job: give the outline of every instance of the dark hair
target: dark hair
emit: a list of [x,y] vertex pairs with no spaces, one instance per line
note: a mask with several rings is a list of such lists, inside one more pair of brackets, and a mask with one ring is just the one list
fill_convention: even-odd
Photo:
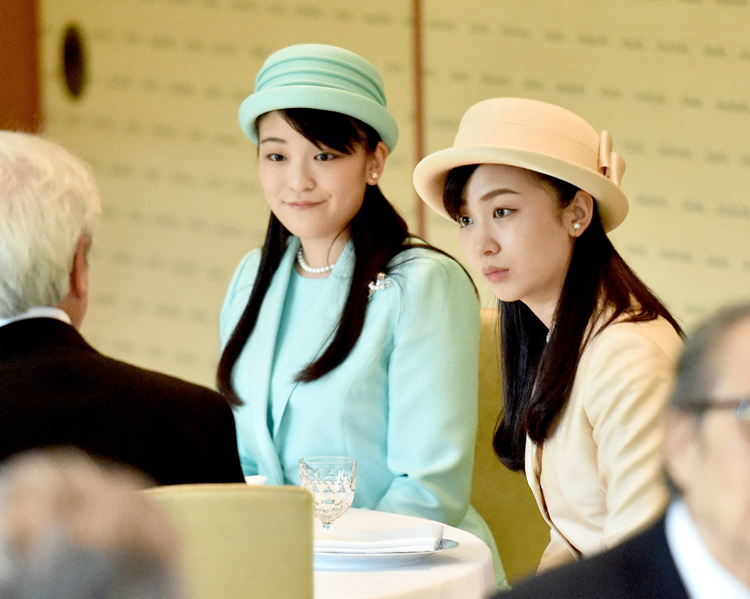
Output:
[[[444,253],[421,241],[411,243],[406,223],[384,196],[378,186],[367,185],[362,206],[349,225],[355,256],[355,261],[348,296],[334,336],[324,352],[297,375],[297,381],[310,382],[318,379],[335,369],[346,359],[362,332],[368,303],[368,285],[381,272],[388,274],[392,268],[388,265],[396,255],[409,248],[421,247]],[[281,261],[291,234],[275,216],[271,214],[256,279],[247,305],[222,354],[217,373],[217,387],[231,405],[242,405],[242,401],[234,389],[232,379],[233,367],[255,327],[266,292]],[[374,151],[380,139],[374,129],[357,119],[338,113],[313,109],[289,109],[278,111],[290,125],[313,144],[349,154],[359,146],[369,153]]]
[[[499,301],[503,384],[503,408],[496,427],[493,443],[495,451],[504,465],[513,470],[523,470],[526,435],[539,445],[549,437],[568,402],[581,354],[592,337],[589,326],[606,312],[609,316],[604,327],[626,313],[628,322],[643,322],[663,317],[682,335],[680,326],[656,296],[636,275],[618,253],[604,231],[595,202],[592,222],[575,242],[568,270],[553,318],[555,324],[547,341],[548,329],[522,301],[507,302]],[[478,164],[454,168],[449,174],[445,184],[444,205],[451,217],[458,220],[463,200],[463,190]],[[551,190],[562,209],[569,204],[580,189],[568,183],[547,175],[524,169],[535,181]]]

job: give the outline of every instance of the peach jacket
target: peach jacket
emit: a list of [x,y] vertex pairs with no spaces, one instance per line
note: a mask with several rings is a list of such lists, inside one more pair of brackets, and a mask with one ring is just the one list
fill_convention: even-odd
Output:
[[527,479],[543,516],[551,528],[551,540],[542,557],[540,570],[611,547],[653,521],[665,510],[668,494],[662,474],[660,418],[671,388],[675,363],[682,346],[680,337],[666,320],[660,319],[642,323],[616,322],[602,329],[590,342],[581,357],[568,405],[552,436],[540,447],[527,438],[525,458]]

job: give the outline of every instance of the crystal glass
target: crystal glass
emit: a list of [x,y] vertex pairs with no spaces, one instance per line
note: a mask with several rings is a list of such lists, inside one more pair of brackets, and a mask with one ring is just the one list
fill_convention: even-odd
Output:
[[324,529],[330,529],[332,522],[348,510],[352,503],[355,494],[357,467],[357,462],[355,458],[336,456],[323,456],[321,457],[311,457],[300,459],[299,465],[300,473],[300,486],[309,490],[313,494],[314,508],[314,514],[322,523]]

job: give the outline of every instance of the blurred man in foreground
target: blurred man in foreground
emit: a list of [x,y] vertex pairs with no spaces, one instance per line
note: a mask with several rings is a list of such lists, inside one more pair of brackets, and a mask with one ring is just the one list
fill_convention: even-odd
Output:
[[750,304],[725,309],[704,324],[689,338],[679,364],[676,384],[665,419],[665,467],[676,492],[665,516],[650,528],[614,549],[574,564],[554,570],[522,583],[503,599],[581,598],[624,599],[750,599]]
[[52,451],[39,450],[11,458],[0,470],[0,596],[5,599],[179,599],[182,595],[180,552],[177,536],[166,516],[147,497],[135,492],[149,483],[133,470],[98,464],[85,454],[74,450]]
[[87,309],[89,293],[89,271],[87,255],[101,209],[97,188],[86,165],[59,146],[34,135],[0,131],[0,415],[0,460],[30,448],[69,444],[138,468],[161,484],[242,481],[231,410],[214,391],[158,373],[144,370],[101,355],[77,333]]

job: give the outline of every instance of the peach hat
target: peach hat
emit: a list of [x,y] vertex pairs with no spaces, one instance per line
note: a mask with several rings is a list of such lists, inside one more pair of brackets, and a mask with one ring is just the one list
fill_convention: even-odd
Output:
[[617,227],[628,213],[628,200],[619,185],[625,166],[624,160],[612,150],[612,136],[606,131],[598,132],[582,118],[567,109],[537,100],[514,98],[497,98],[483,101],[471,106],[463,116],[453,146],[429,155],[419,162],[413,174],[413,182],[419,196],[431,207],[444,217],[450,218],[443,204],[443,190],[448,173],[455,167],[476,164],[499,164],[519,167],[545,174],[565,181],[591,194],[596,200],[604,230],[608,232]]

